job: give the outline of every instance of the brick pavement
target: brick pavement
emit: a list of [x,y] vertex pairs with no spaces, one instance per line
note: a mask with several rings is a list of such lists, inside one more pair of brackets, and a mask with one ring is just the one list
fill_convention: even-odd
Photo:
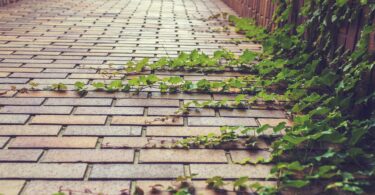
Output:
[[[137,60],[147,57],[154,61],[164,57],[176,57],[180,51],[189,52],[195,49],[211,54],[222,47],[239,54],[243,49],[260,50],[259,45],[247,43],[236,44],[229,41],[244,37],[235,33],[219,32],[222,24],[215,20],[203,20],[214,14],[222,12],[234,13],[220,0],[25,0],[0,8],[0,93],[0,193],[7,195],[49,195],[60,190],[73,190],[75,194],[89,194],[83,192],[89,188],[91,192],[115,195],[125,191],[134,191],[137,186],[142,187],[147,195],[150,186],[155,184],[172,185],[171,179],[181,176],[188,176],[194,173],[199,174],[192,182],[198,186],[197,193],[216,194],[212,190],[205,189],[202,180],[214,176],[221,176],[229,180],[245,175],[255,180],[263,181],[267,176],[271,165],[242,166],[234,163],[246,158],[254,161],[259,157],[269,158],[267,142],[262,143],[258,150],[245,151],[243,145],[229,145],[220,148],[168,149],[175,141],[184,137],[212,134],[220,134],[219,126],[226,125],[258,126],[262,124],[274,125],[285,120],[285,115],[282,111],[260,110],[255,109],[247,110],[204,109],[192,112],[189,116],[162,121],[154,120],[167,115],[172,115],[184,101],[195,100],[219,100],[225,97],[233,98],[233,96],[217,94],[162,94],[157,90],[152,89],[138,94],[116,92],[112,93],[89,91],[84,94],[74,92],[30,91],[26,93],[7,91],[14,86],[18,88],[28,87],[31,82],[39,83],[41,87],[60,82],[67,84],[69,90],[75,82],[79,81],[89,84],[93,82],[114,79],[103,77],[96,68],[112,70],[130,60]],[[211,74],[155,71],[159,76],[177,75],[189,80],[198,80],[204,77],[209,80],[219,80],[242,75],[237,73]],[[265,182],[273,186],[274,182]]]

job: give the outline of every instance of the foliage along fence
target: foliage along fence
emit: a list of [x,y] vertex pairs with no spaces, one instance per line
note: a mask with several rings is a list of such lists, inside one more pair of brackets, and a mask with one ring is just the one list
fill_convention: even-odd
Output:
[[[226,4],[236,11],[241,17],[248,17],[254,19],[258,25],[269,28],[273,28],[274,26],[272,19],[273,18],[273,14],[277,7],[273,0],[223,0]],[[337,38],[338,45],[345,46],[346,49],[353,50],[358,40],[360,35],[360,31],[363,27],[361,16],[358,19],[350,23],[343,25],[340,29]],[[295,23],[299,24],[303,23],[304,19],[298,16],[299,11],[303,4],[305,0],[294,0],[294,4],[292,14],[289,18],[289,21]],[[372,39],[370,42],[370,52],[375,52],[375,32],[371,35]],[[366,14],[367,10],[363,10],[362,17]],[[351,0],[351,3],[354,4],[356,0]]]
[[[270,30],[275,29],[275,24],[273,21],[273,17],[274,13],[277,9],[277,4],[272,0],[223,0],[226,4],[234,10],[239,16],[251,18],[255,20],[256,24],[264,27]],[[358,18],[357,17],[354,21],[348,22],[341,26],[337,32],[336,41],[336,48],[343,47],[347,50],[352,51],[354,50],[358,42],[364,25],[363,22],[365,17],[369,10],[364,9]],[[292,0],[293,6],[291,13],[288,20],[290,23],[297,24],[301,24],[304,22],[304,18],[299,15],[300,10],[303,5],[305,0]],[[361,86],[367,86],[367,92],[372,93],[375,89],[375,67],[365,76],[367,81],[363,81],[364,85]],[[370,36],[369,45],[369,52],[375,54],[375,32],[372,32]],[[352,7],[359,1],[357,0],[348,0]],[[369,2],[375,4],[375,0],[368,0]],[[375,19],[372,23],[375,24]]]
[[0,7],[3,6],[7,5],[8,4],[17,2],[19,0],[0,0]]

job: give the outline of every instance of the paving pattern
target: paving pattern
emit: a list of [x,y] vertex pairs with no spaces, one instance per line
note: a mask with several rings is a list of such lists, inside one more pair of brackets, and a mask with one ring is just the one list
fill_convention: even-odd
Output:
[[[162,184],[165,188],[173,184],[172,180],[180,176],[198,175],[192,179],[198,194],[216,194],[205,188],[204,179],[220,175],[229,181],[245,175],[255,180],[264,181],[270,171],[270,165],[252,165],[242,166],[235,163],[246,158],[269,157],[268,142],[260,142],[258,150],[246,150],[240,143],[219,148],[197,148],[188,150],[171,147],[176,141],[185,137],[220,133],[220,126],[229,125],[258,126],[264,124],[276,124],[286,118],[282,111],[253,109],[247,110],[203,109],[173,120],[161,121],[157,118],[171,115],[185,102],[193,100],[218,100],[235,97],[231,95],[209,94],[162,94],[155,88],[148,89],[138,94],[130,93],[109,93],[90,90],[83,95],[75,92],[29,91],[25,93],[11,89],[29,88],[32,82],[39,83],[39,88],[59,82],[67,84],[69,90],[77,80],[88,84],[104,80],[108,83],[111,79],[100,74],[98,68],[113,70],[131,60],[138,60],[147,57],[154,61],[162,57],[176,57],[180,51],[188,52],[197,49],[209,54],[221,48],[226,48],[238,54],[244,49],[259,50],[259,44],[234,44],[230,40],[244,37],[235,33],[221,32],[222,24],[216,20],[206,20],[209,16],[222,12],[234,13],[220,0],[25,0],[0,8],[0,172],[0,195],[50,195],[60,190],[68,194],[100,194],[116,195],[135,190],[137,185],[147,194],[151,194],[151,185]],[[190,72],[171,72],[155,71],[158,76],[178,75],[187,80],[220,80],[243,75],[237,72],[206,74]],[[142,74],[152,73],[148,70]]]

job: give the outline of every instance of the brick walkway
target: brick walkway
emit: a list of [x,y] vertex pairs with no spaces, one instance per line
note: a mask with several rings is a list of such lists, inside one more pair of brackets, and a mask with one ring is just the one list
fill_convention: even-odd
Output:
[[[176,140],[188,136],[205,135],[209,133],[220,134],[219,126],[226,125],[256,126],[267,123],[274,124],[285,119],[285,114],[279,111],[255,110],[222,110],[204,109],[173,121],[150,123],[154,118],[172,114],[184,101],[197,100],[221,99],[228,95],[196,94],[177,94],[163,95],[156,89],[150,89],[137,95],[130,93],[109,93],[93,91],[80,95],[72,91],[61,93],[46,91],[23,93],[12,91],[0,95],[0,194],[51,195],[61,188],[74,190],[74,195],[89,189],[93,192],[117,195],[123,190],[134,190],[136,185],[147,191],[154,184],[172,185],[170,180],[183,175],[187,176],[197,172],[194,182],[198,193],[208,194],[213,192],[205,189],[204,179],[216,176],[232,179],[246,175],[254,179],[264,180],[269,171],[269,165],[255,165],[242,166],[234,163],[248,157],[255,158],[270,155],[266,150],[250,151],[243,150],[243,146],[235,145],[228,146],[223,149],[166,149]],[[220,22],[201,20],[217,13],[224,12],[233,13],[226,5],[218,0],[24,0],[0,9],[0,90],[4,92],[15,86],[19,89],[28,86],[30,82],[40,83],[40,88],[57,82],[66,83],[71,90],[76,81],[91,83],[105,79],[95,68],[114,68],[131,60],[138,60],[145,57],[155,60],[165,56],[174,57],[181,51],[188,52],[195,49],[211,54],[220,48],[227,48],[237,53],[246,48],[259,51],[259,45],[247,44],[236,45],[227,41],[243,37],[234,33],[218,32]],[[204,75],[199,73],[163,72],[156,72],[159,76],[170,75],[180,75],[189,80],[198,80],[204,78],[211,80],[219,80],[242,75],[234,72]],[[267,142],[260,146],[267,150]]]

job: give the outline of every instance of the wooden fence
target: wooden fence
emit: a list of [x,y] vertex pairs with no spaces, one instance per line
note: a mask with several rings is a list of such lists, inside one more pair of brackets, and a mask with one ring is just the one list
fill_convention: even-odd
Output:
[[[276,6],[272,1],[274,0],[222,0],[241,16],[246,17],[253,18],[257,23],[259,25],[270,28],[274,25],[272,21],[274,10],[275,12]],[[337,41],[339,45],[343,45],[346,49],[353,50],[358,40],[360,35],[360,31],[363,27],[362,18],[360,17],[351,23],[347,23],[341,27],[339,33],[337,37]],[[300,8],[303,4],[303,0],[296,0],[296,5],[292,6],[296,9],[291,12],[295,15],[290,17],[291,22],[302,23],[303,19],[297,16]],[[370,41],[370,52],[375,52],[375,32],[373,32]],[[362,16],[367,13],[365,10],[362,14]]]
[[11,3],[17,2],[19,0],[0,0],[0,7],[3,6],[4,6]]

